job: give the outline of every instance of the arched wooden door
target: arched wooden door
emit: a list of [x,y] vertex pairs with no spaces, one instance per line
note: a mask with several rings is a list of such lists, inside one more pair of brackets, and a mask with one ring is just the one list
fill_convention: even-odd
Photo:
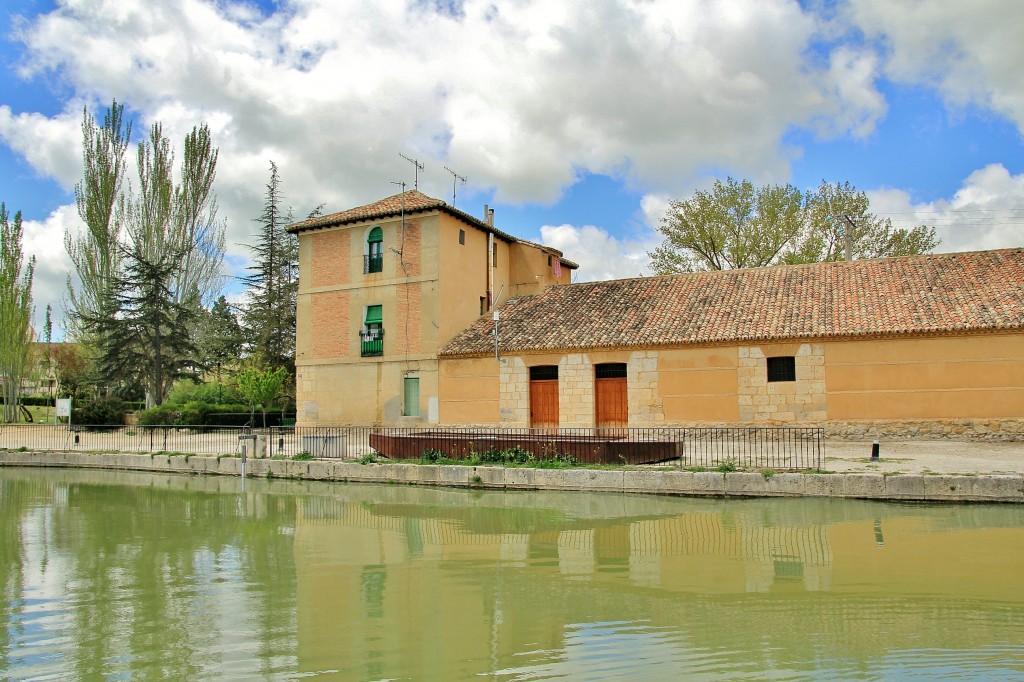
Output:
[[559,424],[558,366],[539,366],[530,368],[530,428],[558,429]]
[[608,429],[623,430],[628,427],[628,402],[626,368],[626,363],[606,363],[595,365],[595,423],[598,429]]

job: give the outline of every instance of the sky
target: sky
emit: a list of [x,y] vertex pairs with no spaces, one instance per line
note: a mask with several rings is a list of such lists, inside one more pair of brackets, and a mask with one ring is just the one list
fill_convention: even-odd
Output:
[[372,202],[415,185],[414,158],[422,165],[418,189],[481,218],[485,203],[493,208],[498,229],[560,249],[579,265],[578,281],[649,275],[647,253],[662,242],[657,228],[671,199],[682,200],[726,177],[811,189],[822,182],[849,182],[870,195],[873,211],[899,227],[932,224],[941,240],[937,252],[1024,246],[1024,40],[1024,3],[1017,0],[719,0],[380,0],[366,3],[329,0],[5,0],[0,15],[0,201],[23,214],[26,251],[37,258],[34,292],[38,330],[48,304],[60,335],[70,266],[62,240],[81,229],[73,191],[82,174],[81,129],[84,108],[101,119],[113,99],[126,106],[136,143],[156,121],[177,146],[193,127],[206,122],[220,151],[215,189],[227,230],[225,292],[237,301],[271,166],[277,163],[284,199],[300,218],[319,204],[327,214]]

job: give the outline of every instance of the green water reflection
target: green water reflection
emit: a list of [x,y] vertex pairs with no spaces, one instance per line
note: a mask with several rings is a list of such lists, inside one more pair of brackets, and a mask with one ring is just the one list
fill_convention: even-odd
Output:
[[420,680],[493,679],[1021,679],[1024,671],[1024,508],[1015,505],[929,506],[830,500],[709,500],[603,494],[502,493],[337,484],[227,479],[77,471],[0,469],[0,586],[0,679],[258,679]]

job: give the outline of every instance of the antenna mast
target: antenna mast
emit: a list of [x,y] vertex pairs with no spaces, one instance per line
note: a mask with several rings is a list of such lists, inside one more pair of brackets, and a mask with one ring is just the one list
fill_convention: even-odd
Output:
[[[418,189],[418,173],[424,169],[424,165],[417,160],[409,157],[399,152],[399,154],[402,158],[413,164],[415,169],[414,182],[414,189]],[[404,192],[404,186],[403,189]]]
[[453,175],[453,189],[452,206],[455,207],[456,193],[456,188],[459,180],[464,184],[465,184],[467,180],[466,177],[458,175],[456,172],[444,165],[444,169]]

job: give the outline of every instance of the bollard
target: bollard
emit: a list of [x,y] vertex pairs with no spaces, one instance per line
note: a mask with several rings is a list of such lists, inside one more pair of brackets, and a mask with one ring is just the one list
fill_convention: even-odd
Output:
[[871,461],[879,461],[880,457],[880,444],[878,440],[875,440],[872,446]]

